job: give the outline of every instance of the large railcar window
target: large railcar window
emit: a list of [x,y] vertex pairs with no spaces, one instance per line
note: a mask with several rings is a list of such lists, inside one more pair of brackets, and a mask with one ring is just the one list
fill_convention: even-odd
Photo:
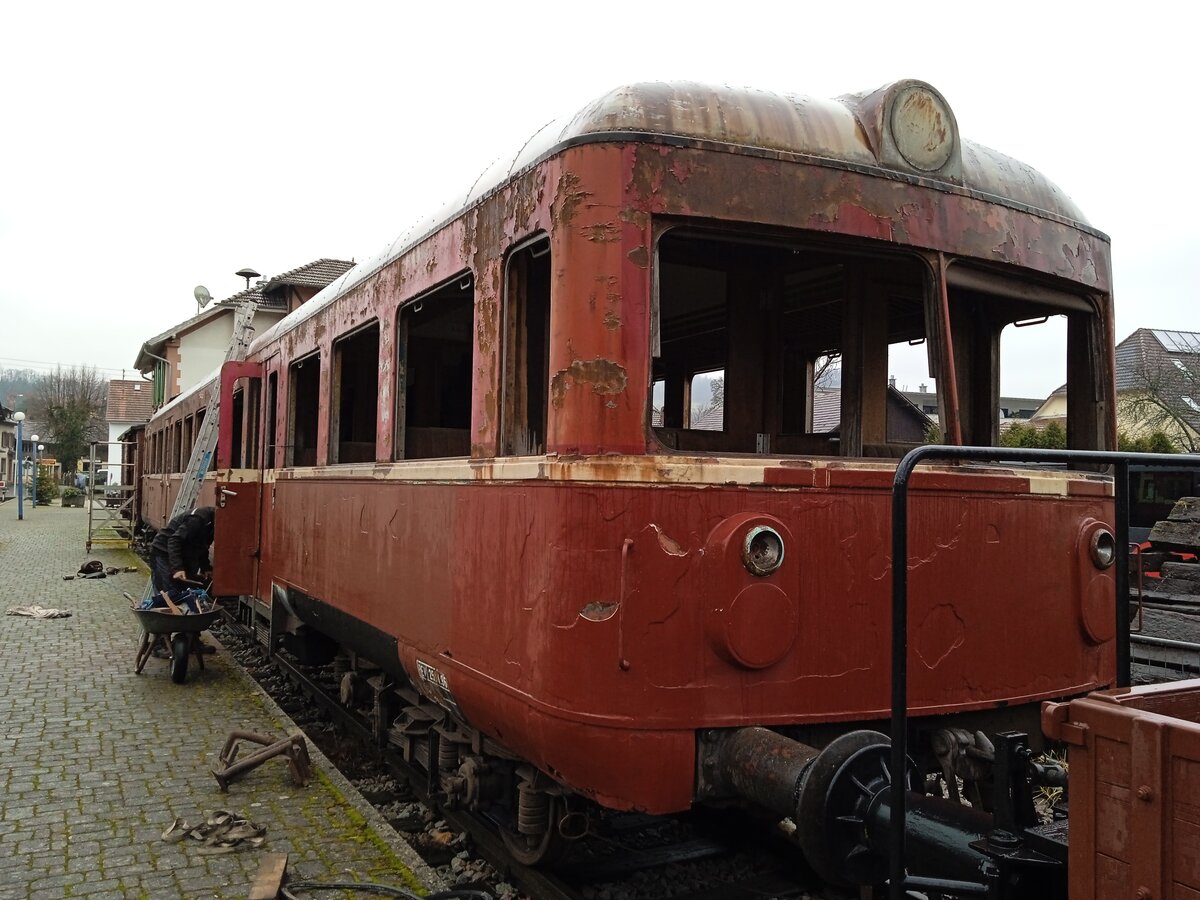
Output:
[[290,368],[289,401],[289,419],[286,464],[290,466],[311,466],[316,464],[318,414],[319,410],[320,360],[319,354],[312,354],[292,364]]
[[379,365],[379,324],[375,321],[334,343],[333,382],[332,394],[334,401],[330,426],[330,463],[371,462],[375,461]]
[[502,432],[502,452],[507,455],[544,454],[546,445],[549,378],[550,281],[550,248],[548,238],[542,237],[512,252],[507,261],[504,308],[505,313]]
[[666,233],[659,242],[656,261],[657,291],[652,378],[656,388],[651,419],[655,434],[665,446],[687,452],[899,455],[923,438],[928,419],[901,397],[888,382],[888,346],[897,343],[920,342],[925,336],[924,313],[929,278],[923,264],[907,256],[867,255],[840,249],[678,230]]
[[1011,414],[1022,403],[1037,406],[1037,398],[1050,396],[1033,425],[1039,429],[1058,428],[1065,446],[1075,449],[1106,448],[1108,441],[1106,393],[1100,366],[1105,357],[1103,329],[1094,304],[1088,299],[1047,284],[1017,281],[1006,273],[959,263],[948,268],[948,300],[957,378],[963,444],[985,446],[1000,443],[1002,431],[1027,416]]
[[469,455],[472,388],[472,356],[474,325],[474,284],[470,275],[465,275],[403,306],[399,312],[397,350],[397,395],[395,454],[397,459],[464,457]]

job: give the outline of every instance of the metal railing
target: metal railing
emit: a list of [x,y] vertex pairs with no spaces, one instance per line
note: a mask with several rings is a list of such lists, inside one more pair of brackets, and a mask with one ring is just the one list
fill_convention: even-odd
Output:
[[[1108,451],[1058,450],[930,445],[910,450],[899,463],[893,483],[892,544],[893,602],[892,609],[891,786],[890,791],[889,900],[903,900],[907,888],[962,894],[986,893],[987,885],[907,875],[905,869],[905,829],[907,818],[905,778],[908,736],[907,709],[908,638],[908,491],[911,474],[920,463],[932,461],[966,461],[988,463],[1087,464],[1113,467],[1115,513],[1114,534],[1118,551],[1128,548],[1129,518],[1129,467],[1134,464],[1155,467],[1200,467],[1200,455],[1129,453]],[[1130,684],[1130,653],[1128,553],[1118,552],[1115,563],[1116,595],[1116,675],[1118,688]]]

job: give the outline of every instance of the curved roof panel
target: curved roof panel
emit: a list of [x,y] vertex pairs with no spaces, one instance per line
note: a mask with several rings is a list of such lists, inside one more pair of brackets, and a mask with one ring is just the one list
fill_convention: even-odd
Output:
[[438,228],[467,211],[523,171],[564,147],[587,142],[633,140],[701,146],[732,152],[786,157],[978,196],[1093,231],[1072,201],[1055,185],[1031,167],[988,148],[959,139],[952,109],[935,89],[923,82],[908,80],[887,85],[875,91],[829,100],[751,89],[683,82],[635,84],[617,88],[589,103],[573,115],[544,125],[511,157],[502,157],[485,170],[463,195],[409,229],[372,258],[365,259],[263,335],[256,345],[298,325],[333,299],[386,266]]

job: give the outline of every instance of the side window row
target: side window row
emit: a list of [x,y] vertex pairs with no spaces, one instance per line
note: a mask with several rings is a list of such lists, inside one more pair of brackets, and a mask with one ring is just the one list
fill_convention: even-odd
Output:
[[[469,456],[475,322],[475,285],[471,274],[463,274],[400,305],[396,318],[393,459],[461,458]],[[543,235],[515,247],[506,259],[503,297],[504,341],[500,452],[508,456],[545,453],[549,359],[550,269],[549,239]],[[293,361],[285,374],[270,372],[262,383],[254,379],[233,392],[233,467],[256,467],[261,465],[312,466],[317,461],[322,361],[319,351]],[[337,338],[332,347],[328,432],[330,465],[369,462],[376,460],[381,363],[380,354],[381,324],[377,319]],[[147,435],[147,472],[177,472],[183,469],[203,419],[203,411]],[[280,378],[286,378],[286,409],[281,408]],[[276,438],[283,440],[282,454],[277,456]],[[279,417],[283,416],[285,434],[278,433]],[[260,411],[260,392],[266,396]]]

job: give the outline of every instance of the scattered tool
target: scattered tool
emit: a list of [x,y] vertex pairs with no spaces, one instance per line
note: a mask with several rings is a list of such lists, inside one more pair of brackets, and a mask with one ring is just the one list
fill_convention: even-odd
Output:
[[[276,756],[286,755],[289,771],[295,784],[304,786],[312,774],[306,743],[303,735],[295,735],[277,740],[273,738],[249,732],[233,731],[229,736],[219,756],[220,765],[212,771],[222,791],[227,791],[230,781]],[[242,740],[263,746],[239,762],[237,758]]]
[[176,818],[162,834],[162,840],[169,843],[182,842],[186,837],[203,843],[197,852],[202,855],[219,855],[262,846],[265,840],[266,826],[257,824],[231,811],[218,809],[204,813],[204,821],[193,825],[183,818]]

